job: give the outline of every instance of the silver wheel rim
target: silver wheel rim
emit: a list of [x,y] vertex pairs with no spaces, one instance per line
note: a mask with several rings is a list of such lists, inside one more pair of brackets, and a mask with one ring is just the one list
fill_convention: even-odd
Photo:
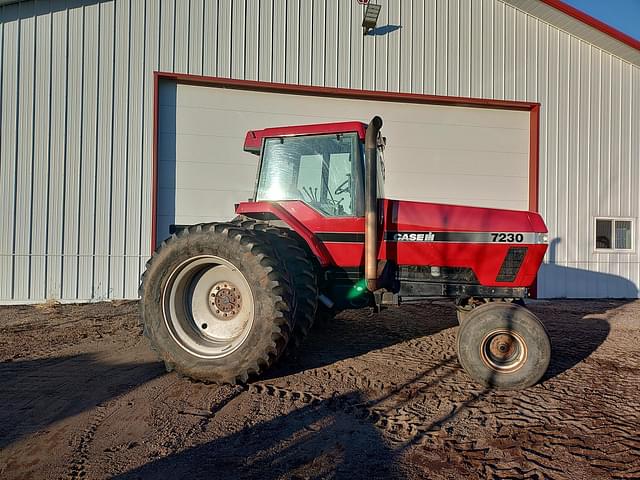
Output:
[[244,275],[229,261],[213,255],[204,255],[191,258],[183,262],[172,271],[162,293],[162,301],[164,321],[174,341],[189,353],[201,358],[219,358],[229,355],[240,347],[247,338],[253,324],[254,314],[254,301],[250,287]]

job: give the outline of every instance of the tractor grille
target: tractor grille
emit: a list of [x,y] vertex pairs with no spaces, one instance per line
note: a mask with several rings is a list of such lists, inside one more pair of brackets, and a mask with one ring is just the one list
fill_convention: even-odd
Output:
[[497,277],[496,276],[496,281],[501,282],[513,282],[517,275],[524,259],[527,253],[528,247],[511,247],[508,252],[503,262]]
[[437,282],[454,283],[477,284],[477,279],[472,269],[459,267],[439,267],[437,271],[437,275],[435,275],[434,267],[428,266],[406,266],[402,265],[398,267],[398,280],[403,281],[414,281]]

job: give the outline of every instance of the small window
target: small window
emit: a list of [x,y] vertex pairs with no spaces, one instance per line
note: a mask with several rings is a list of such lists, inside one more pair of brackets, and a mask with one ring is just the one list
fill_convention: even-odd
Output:
[[629,219],[596,218],[596,225],[595,246],[596,250],[618,250],[627,251],[633,249],[632,241],[633,221]]

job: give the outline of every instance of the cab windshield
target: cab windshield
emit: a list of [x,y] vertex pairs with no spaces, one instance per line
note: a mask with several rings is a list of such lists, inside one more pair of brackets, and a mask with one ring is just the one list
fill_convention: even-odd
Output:
[[342,133],[338,134],[269,138],[264,141],[262,163],[256,197],[257,201],[301,200],[327,216],[356,216],[356,196],[357,183],[361,177],[358,172],[359,152],[359,141],[356,133]]

